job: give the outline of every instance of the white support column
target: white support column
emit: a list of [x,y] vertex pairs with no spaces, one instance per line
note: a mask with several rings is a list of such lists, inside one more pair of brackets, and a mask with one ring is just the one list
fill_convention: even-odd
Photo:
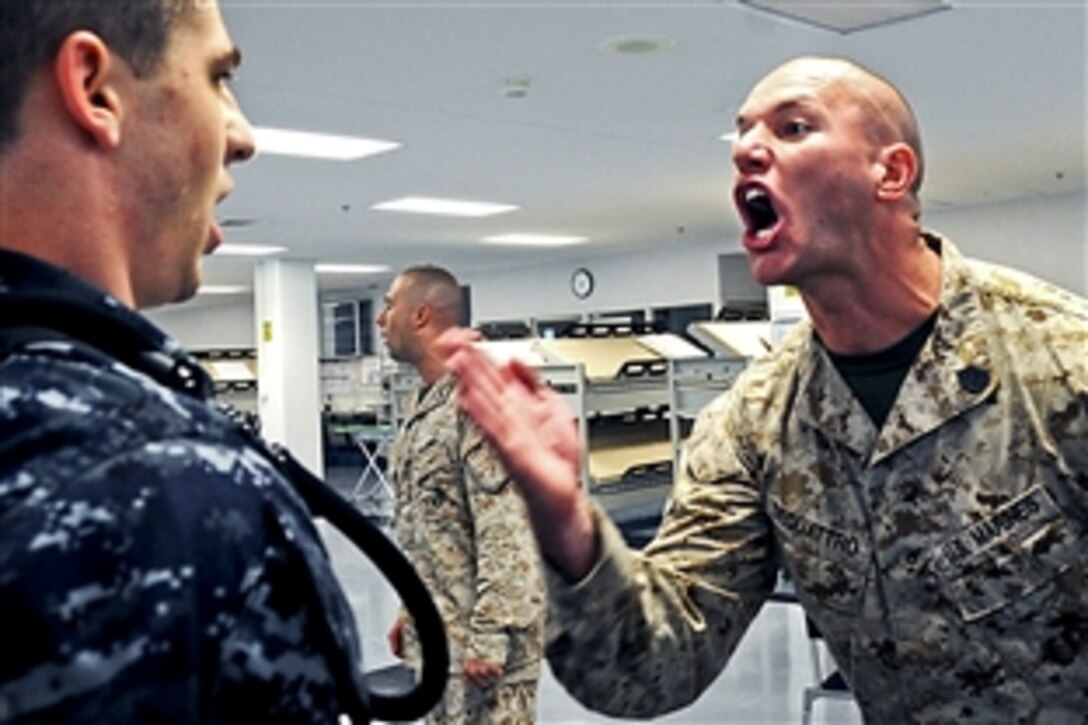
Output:
[[255,293],[258,363],[258,411],[263,435],[271,441],[285,445],[297,459],[319,477],[324,475],[320,417],[319,347],[320,337],[317,288],[312,260],[267,260],[259,263],[255,271]]

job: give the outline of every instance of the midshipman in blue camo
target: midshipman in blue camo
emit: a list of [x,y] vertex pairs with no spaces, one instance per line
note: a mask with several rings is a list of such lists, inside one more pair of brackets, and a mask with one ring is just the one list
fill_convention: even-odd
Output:
[[[249,444],[233,422],[201,400],[171,390],[89,346],[43,331],[39,342],[26,342],[0,356],[0,630],[4,644],[0,664],[0,722],[159,723],[333,723],[345,708],[345,693],[361,688],[360,653],[354,621],[306,507],[269,460]],[[164,358],[183,356],[176,345],[134,312],[64,272],[21,255],[0,251],[0,297],[32,293],[61,294],[106,311],[159,348]]]

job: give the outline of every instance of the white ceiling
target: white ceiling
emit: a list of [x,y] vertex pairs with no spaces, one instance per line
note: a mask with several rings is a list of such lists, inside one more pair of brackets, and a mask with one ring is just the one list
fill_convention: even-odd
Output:
[[[895,81],[913,102],[923,128],[928,166],[923,198],[929,209],[1085,191],[1086,13],[1084,0],[1057,2],[1018,0],[955,0],[953,9],[846,35],[811,27],[729,1],[558,0],[397,1],[220,0],[226,22],[245,59],[234,88],[252,124],[373,137],[403,143],[396,151],[348,163],[264,156],[234,170],[238,188],[220,209],[231,242],[286,245],[290,256],[342,263],[442,263],[459,275],[565,256],[581,258],[690,241],[719,242],[723,251],[738,249],[736,219],[729,196],[731,147],[719,137],[732,128],[735,110],[755,81],[778,62],[802,52],[850,56]],[[371,211],[370,205],[408,194],[514,203],[520,210],[486,219],[460,219]],[[545,251],[482,245],[481,236],[517,231],[589,236],[590,244]],[[206,263],[207,282],[252,284],[252,261],[214,257]],[[608,40],[633,37],[666,38],[671,46],[649,55],[624,55],[601,49]],[[529,94],[520,100],[503,97],[506,78],[531,78]],[[388,278],[353,278],[350,285],[385,284]],[[350,281],[321,277],[322,290]]]

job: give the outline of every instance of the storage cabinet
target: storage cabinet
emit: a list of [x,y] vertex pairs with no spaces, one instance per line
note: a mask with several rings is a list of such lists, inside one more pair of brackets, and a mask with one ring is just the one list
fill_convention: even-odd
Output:
[[256,350],[252,348],[212,348],[192,351],[192,355],[209,374],[215,386],[218,400],[244,414],[257,416],[257,377],[258,367]]

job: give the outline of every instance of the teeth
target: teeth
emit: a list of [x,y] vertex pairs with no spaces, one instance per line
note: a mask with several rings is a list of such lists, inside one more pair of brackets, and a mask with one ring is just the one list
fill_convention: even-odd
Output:
[[745,202],[750,202],[754,200],[767,197],[763,190],[756,187],[751,187],[745,191],[744,198]]

